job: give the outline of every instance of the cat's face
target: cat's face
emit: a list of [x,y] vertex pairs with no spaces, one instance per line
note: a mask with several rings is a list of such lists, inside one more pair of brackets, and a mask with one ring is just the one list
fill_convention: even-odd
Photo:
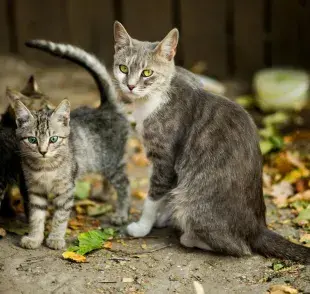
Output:
[[154,43],[137,41],[130,37],[123,26],[119,22],[115,22],[114,30],[115,44],[114,67],[114,75],[117,81],[118,86],[123,93],[128,97],[132,99],[147,97],[153,92],[160,90],[166,83],[174,68],[174,63],[173,59],[175,55],[178,41],[178,32],[175,28],[165,37],[163,41]]
[[55,110],[44,109],[37,111],[31,111],[17,98],[22,94],[11,90],[7,90],[7,94],[13,102],[13,107],[15,111],[16,121],[17,126],[16,133],[17,137],[20,141],[20,150],[22,157],[26,157],[35,159],[39,159],[44,161],[51,160],[57,155],[61,155],[65,148],[67,148],[68,138],[70,131],[69,121],[70,119],[70,105],[68,100],[63,100]]

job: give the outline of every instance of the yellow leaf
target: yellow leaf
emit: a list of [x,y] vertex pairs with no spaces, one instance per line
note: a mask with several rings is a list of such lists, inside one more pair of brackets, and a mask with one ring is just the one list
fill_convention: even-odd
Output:
[[298,290],[291,287],[292,286],[286,285],[274,285],[270,287],[268,293],[273,294],[297,294],[298,292]]
[[79,262],[77,263],[82,263],[86,262],[86,257],[81,255],[74,252],[71,252],[67,251],[62,254],[62,255],[64,259],[68,259],[72,261]]
[[308,244],[309,243],[310,245],[310,234],[305,234],[300,238],[300,242],[303,243],[307,243]]
[[104,243],[103,248],[107,249],[111,249],[112,247],[112,242],[108,241]]
[[145,199],[147,195],[147,193],[143,191],[139,190],[134,190],[132,194],[133,196],[134,197],[140,199]]
[[136,166],[143,167],[148,166],[149,164],[149,162],[144,153],[141,152],[141,153],[134,154],[131,158],[133,162]]
[[145,250],[146,248],[147,250],[147,245],[148,244],[145,243],[141,244],[141,248]]

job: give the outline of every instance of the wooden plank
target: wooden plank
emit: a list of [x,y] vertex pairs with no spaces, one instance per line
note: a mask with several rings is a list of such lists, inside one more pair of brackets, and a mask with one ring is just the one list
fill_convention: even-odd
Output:
[[181,39],[183,47],[183,56],[185,64],[185,67],[190,67],[198,61],[206,61],[208,69],[208,74],[214,75],[218,77],[224,77],[228,74],[227,61],[227,45],[226,22],[226,11],[227,5],[226,0],[197,0],[193,2],[192,0],[181,0],[181,20],[182,26]]
[[262,0],[253,0],[249,1],[239,0],[234,0],[234,46],[235,58],[234,62],[235,66],[235,75],[240,78],[244,78],[250,81],[254,72],[264,67],[264,9]]
[[113,0],[92,0],[92,4],[88,5],[84,0],[68,0],[68,18],[70,30],[70,34],[71,42],[76,45],[81,47],[86,50],[93,53],[104,60],[105,64],[111,65],[113,60],[114,47],[113,42],[113,24],[114,20],[113,17],[114,13]]
[[9,46],[10,41],[9,36],[9,28],[7,10],[7,1],[10,1],[8,0],[1,0],[0,3],[0,41],[1,39],[0,46],[0,53],[8,54],[10,50],[10,44]]
[[157,0],[156,3],[152,1],[138,0],[131,0],[129,1],[123,1],[123,17],[122,21],[126,29],[131,36],[136,39],[147,41],[158,41],[164,38],[167,33],[173,28],[171,7],[172,7],[170,0]]
[[298,43],[299,47],[299,64],[300,66],[309,70],[310,68],[310,60],[309,56],[310,52],[310,35],[309,31],[310,27],[310,2],[305,0],[306,1],[299,1],[299,21],[298,19],[299,27]]
[[25,58],[34,60],[43,61],[54,64],[59,62],[58,60],[49,56],[45,53],[39,52],[35,50],[27,48],[23,45],[26,40],[37,38],[41,38],[58,42],[70,42],[69,28],[67,12],[67,1],[61,0],[26,0],[28,1],[20,0],[16,0],[16,21],[18,40],[18,50]]
[[273,66],[293,66],[298,65],[299,56],[298,58],[299,51],[298,36],[298,9],[299,1],[293,0],[273,0],[272,3],[272,63]]

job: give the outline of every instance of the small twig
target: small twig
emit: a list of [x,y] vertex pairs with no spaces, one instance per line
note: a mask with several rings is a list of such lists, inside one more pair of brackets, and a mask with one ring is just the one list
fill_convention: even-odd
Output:
[[119,261],[130,261],[131,259],[130,258],[116,257],[111,257],[113,258],[109,258],[108,260]]
[[117,283],[117,281],[98,281],[98,283]]
[[144,251],[132,253],[129,255],[139,255],[152,253],[166,248],[171,247],[175,244],[167,244],[169,245],[164,245],[164,246],[153,249],[148,251]]
[[[143,239],[141,240],[146,239],[158,239],[163,237],[161,236],[147,236],[143,237],[126,237],[114,238],[113,241],[124,240],[136,240]],[[167,238],[170,236],[166,237]]]

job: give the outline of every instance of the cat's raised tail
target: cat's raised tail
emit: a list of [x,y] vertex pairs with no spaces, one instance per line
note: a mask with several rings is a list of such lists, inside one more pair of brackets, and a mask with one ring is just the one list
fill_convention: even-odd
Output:
[[42,40],[32,40],[24,42],[27,47],[34,48],[50,53],[52,55],[71,61],[76,64],[82,67],[88,71],[94,79],[100,93],[101,100],[101,104],[102,104],[108,101],[112,101],[115,99],[116,95],[115,89],[111,78],[104,64],[98,60],[95,56],[87,52],[82,49],[75,46],[69,44],[55,43],[50,41]]
[[252,250],[264,256],[269,257],[276,257],[276,258],[292,260],[306,264],[310,264],[310,248],[290,242],[283,237],[276,233],[265,228],[264,228],[255,240],[251,243]]

